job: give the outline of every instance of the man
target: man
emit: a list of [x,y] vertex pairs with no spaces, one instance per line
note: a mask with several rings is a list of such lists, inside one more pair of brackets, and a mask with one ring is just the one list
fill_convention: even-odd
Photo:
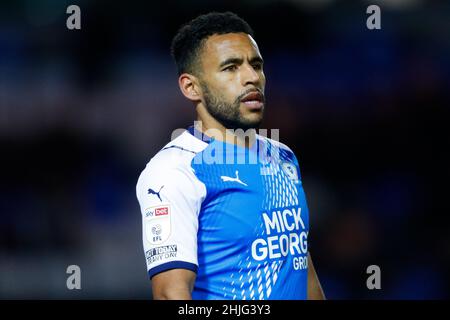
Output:
[[172,52],[178,67],[180,88],[184,96],[195,104],[197,115],[196,124],[169,143],[154,156],[140,175],[136,189],[143,220],[143,241],[149,275],[152,283],[153,297],[159,299],[325,299],[307,249],[308,211],[297,160],[294,154],[287,146],[256,134],[255,130],[263,120],[265,79],[263,61],[249,25],[235,14],[228,12],[201,15],[180,29],[172,44]]

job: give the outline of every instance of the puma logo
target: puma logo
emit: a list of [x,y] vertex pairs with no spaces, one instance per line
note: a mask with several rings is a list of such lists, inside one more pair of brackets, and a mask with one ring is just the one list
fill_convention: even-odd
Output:
[[157,192],[150,188],[148,190],[148,194],[151,194],[152,196],[152,194],[157,196],[162,203],[162,200],[160,196],[161,189],[165,186],[164,185],[162,186],[161,187],[158,192]]
[[243,182],[239,179],[238,170],[236,170],[235,175],[236,173],[236,177],[234,178],[226,176],[221,176],[220,178],[225,182],[236,182],[241,184],[245,186],[249,186],[247,184]]

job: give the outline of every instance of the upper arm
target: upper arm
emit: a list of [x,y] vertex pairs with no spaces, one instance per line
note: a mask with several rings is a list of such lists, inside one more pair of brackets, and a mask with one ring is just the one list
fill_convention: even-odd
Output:
[[192,298],[191,293],[193,289],[196,275],[193,271],[185,269],[174,269],[166,271],[156,274],[152,279],[152,290],[154,299],[168,299],[187,300]]
[[308,289],[307,287],[308,295],[308,300],[324,300],[325,298],[323,291],[312,261],[310,253],[308,251]]
[[143,244],[146,260],[148,273],[156,289],[166,285],[175,286],[173,280],[185,279],[191,287],[198,267],[197,254],[198,214],[202,199],[202,186],[198,184],[193,173],[189,172],[189,168],[175,167],[166,159],[157,159],[157,161],[152,161],[140,175],[136,188],[137,197],[139,201],[142,217],[142,228]]

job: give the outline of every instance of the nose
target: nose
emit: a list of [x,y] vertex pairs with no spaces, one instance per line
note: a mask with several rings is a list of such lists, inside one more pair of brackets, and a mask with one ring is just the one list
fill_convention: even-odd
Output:
[[250,64],[245,64],[243,71],[241,80],[244,87],[249,84],[251,84],[255,85],[260,84],[261,78],[261,77],[260,73],[255,70]]

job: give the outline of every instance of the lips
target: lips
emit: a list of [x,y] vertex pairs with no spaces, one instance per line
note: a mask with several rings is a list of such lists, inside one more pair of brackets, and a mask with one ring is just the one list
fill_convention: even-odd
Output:
[[241,100],[242,103],[250,110],[254,111],[258,111],[262,110],[263,106],[264,97],[263,96],[259,91],[252,91],[244,96]]
[[261,102],[263,101],[263,97],[261,93],[257,91],[252,91],[244,96],[241,100],[241,102],[245,102],[256,101]]

